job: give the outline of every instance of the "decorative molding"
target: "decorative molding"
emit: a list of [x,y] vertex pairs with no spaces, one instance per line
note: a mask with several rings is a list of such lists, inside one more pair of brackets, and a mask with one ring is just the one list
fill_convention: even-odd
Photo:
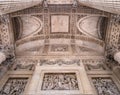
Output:
[[103,71],[107,70],[107,69],[104,64],[85,64],[86,70],[89,71]]
[[51,45],[50,50],[50,52],[57,52],[55,53],[60,52],[68,52],[69,50],[69,46],[67,45],[57,44],[55,45]]
[[0,30],[1,30],[0,34],[2,42],[2,45],[10,45],[11,43],[10,30],[10,24],[9,26],[10,22],[10,18],[9,15],[3,15],[1,16],[0,17]]
[[49,65],[47,66],[54,65],[60,65],[58,66],[67,65],[73,65],[77,64],[75,65],[80,66],[80,60],[79,59],[75,59],[73,60],[67,61],[60,59],[52,61],[48,60],[40,60],[40,66],[44,66]]
[[33,64],[23,64],[25,65],[21,64],[15,64],[15,66],[11,69],[16,71],[17,70],[23,70],[21,71],[26,70],[33,71],[35,67],[35,65]]

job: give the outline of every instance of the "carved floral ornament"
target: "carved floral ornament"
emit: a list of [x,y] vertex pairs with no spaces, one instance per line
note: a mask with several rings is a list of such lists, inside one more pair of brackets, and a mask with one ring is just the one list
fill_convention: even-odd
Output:
[[115,23],[116,26],[117,24],[120,25],[120,15],[118,15],[113,14],[111,15],[112,19],[111,22]]
[[86,70],[89,71],[100,71],[107,70],[107,69],[104,64],[86,64],[85,67],[86,65]]
[[80,66],[80,60],[78,59],[73,60],[69,61],[59,60],[61,59],[53,61],[45,60],[40,60],[40,66],[49,65],[60,65],[58,66],[65,65],[71,65],[75,64],[79,66]]
[[65,65],[71,65],[69,66],[75,65],[80,66],[81,62],[85,64],[96,64],[94,63],[100,64],[104,64],[104,59],[73,59],[69,60],[65,59],[36,59],[32,58],[34,59],[30,58],[32,59],[24,58],[17,58],[15,63],[19,65],[20,64],[24,66],[27,66],[31,64],[32,66],[32,64],[36,65],[39,64],[41,66],[47,66],[45,65],[49,66],[56,65],[60,66]]
[[0,24],[3,24],[1,23],[5,24],[9,23],[9,15],[0,15]]

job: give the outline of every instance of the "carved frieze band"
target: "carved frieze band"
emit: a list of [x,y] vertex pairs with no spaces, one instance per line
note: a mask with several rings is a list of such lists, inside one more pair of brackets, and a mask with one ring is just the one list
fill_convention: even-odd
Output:
[[106,66],[103,64],[85,64],[86,70],[89,71],[103,71],[107,70]]
[[[87,70],[91,70],[96,69],[100,70],[107,69],[101,64],[104,64],[104,60],[102,59],[68,59],[70,60],[66,59],[42,59],[44,58],[40,59],[35,59],[29,58],[31,59],[25,58],[26,59],[22,58],[17,58],[15,63],[17,63],[13,66],[12,70],[34,70],[35,65],[39,64],[39,66],[66,66],[64,65],[70,66],[74,66],[72,65],[77,66],[82,66],[80,65],[82,61],[83,64],[95,64],[92,66],[93,65],[87,66],[87,68],[91,68]],[[97,64],[99,65],[94,65]]]
[[58,59],[60,60],[51,61],[47,60],[40,60],[40,66],[49,65],[60,65],[58,66],[65,65],[70,65],[77,64],[75,65],[80,66],[80,60],[79,59],[68,61],[62,60]]

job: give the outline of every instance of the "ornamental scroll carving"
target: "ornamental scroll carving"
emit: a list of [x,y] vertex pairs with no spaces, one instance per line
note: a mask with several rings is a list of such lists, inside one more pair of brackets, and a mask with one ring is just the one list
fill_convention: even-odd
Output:
[[106,70],[106,66],[105,68],[104,64],[97,64],[93,65],[91,64],[86,64],[86,69],[90,71],[95,70]]
[[58,66],[65,65],[70,65],[77,64],[75,65],[80,66],[80,60],[79,59],[75,59],[70,61],[66,61],[61,59],[59,59],[54,61],[46,60],[40,60],[40,66],[49,65],[60,65]]
[[13,70],[31,70],[29,71],[34,70],[34,64],[22,65],[24,64],[16,64],[18,65],[14,66]]
[[42,87],[41,89],[44,90],[79,90],[78,83],[76,76],[76,74],[74,73],[45,73],[44,75]]
[[0,95],[23,95],[24,90],[28,80],[28,78],[9,78],[8,80],[0,92]]
[[98,95],[120,95],[120,91],[118,89],[116,85],[111,78],[104,78],[98,77],[96,78],[92,78],[93,83],[97,91]]

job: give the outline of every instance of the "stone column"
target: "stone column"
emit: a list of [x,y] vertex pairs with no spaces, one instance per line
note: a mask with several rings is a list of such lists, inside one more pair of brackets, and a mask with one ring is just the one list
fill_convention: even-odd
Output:
[[35,70],[33,74],[30,82],[28,88],[27,93],[24,95],[35,95],[35,94],[37,91],[38,84],[40,79],[40,68],[38,63],[35,68]]
[[85,69],[83,64],[81,60],[81,65],[82,69],[81,67],[80,72],[81,81],[83,88],[83,92],[85,95],[89,94],[87,95],[94,95],[93,87],[92,87],[88,78],[88,76]]
[[120,65],[120,51],[119,51],[115,53],[114,56],[114,60],[117,61]]
[[1,52],[0,53],[0,64],[4,61],[6,60],[6,56],[5,53]]

